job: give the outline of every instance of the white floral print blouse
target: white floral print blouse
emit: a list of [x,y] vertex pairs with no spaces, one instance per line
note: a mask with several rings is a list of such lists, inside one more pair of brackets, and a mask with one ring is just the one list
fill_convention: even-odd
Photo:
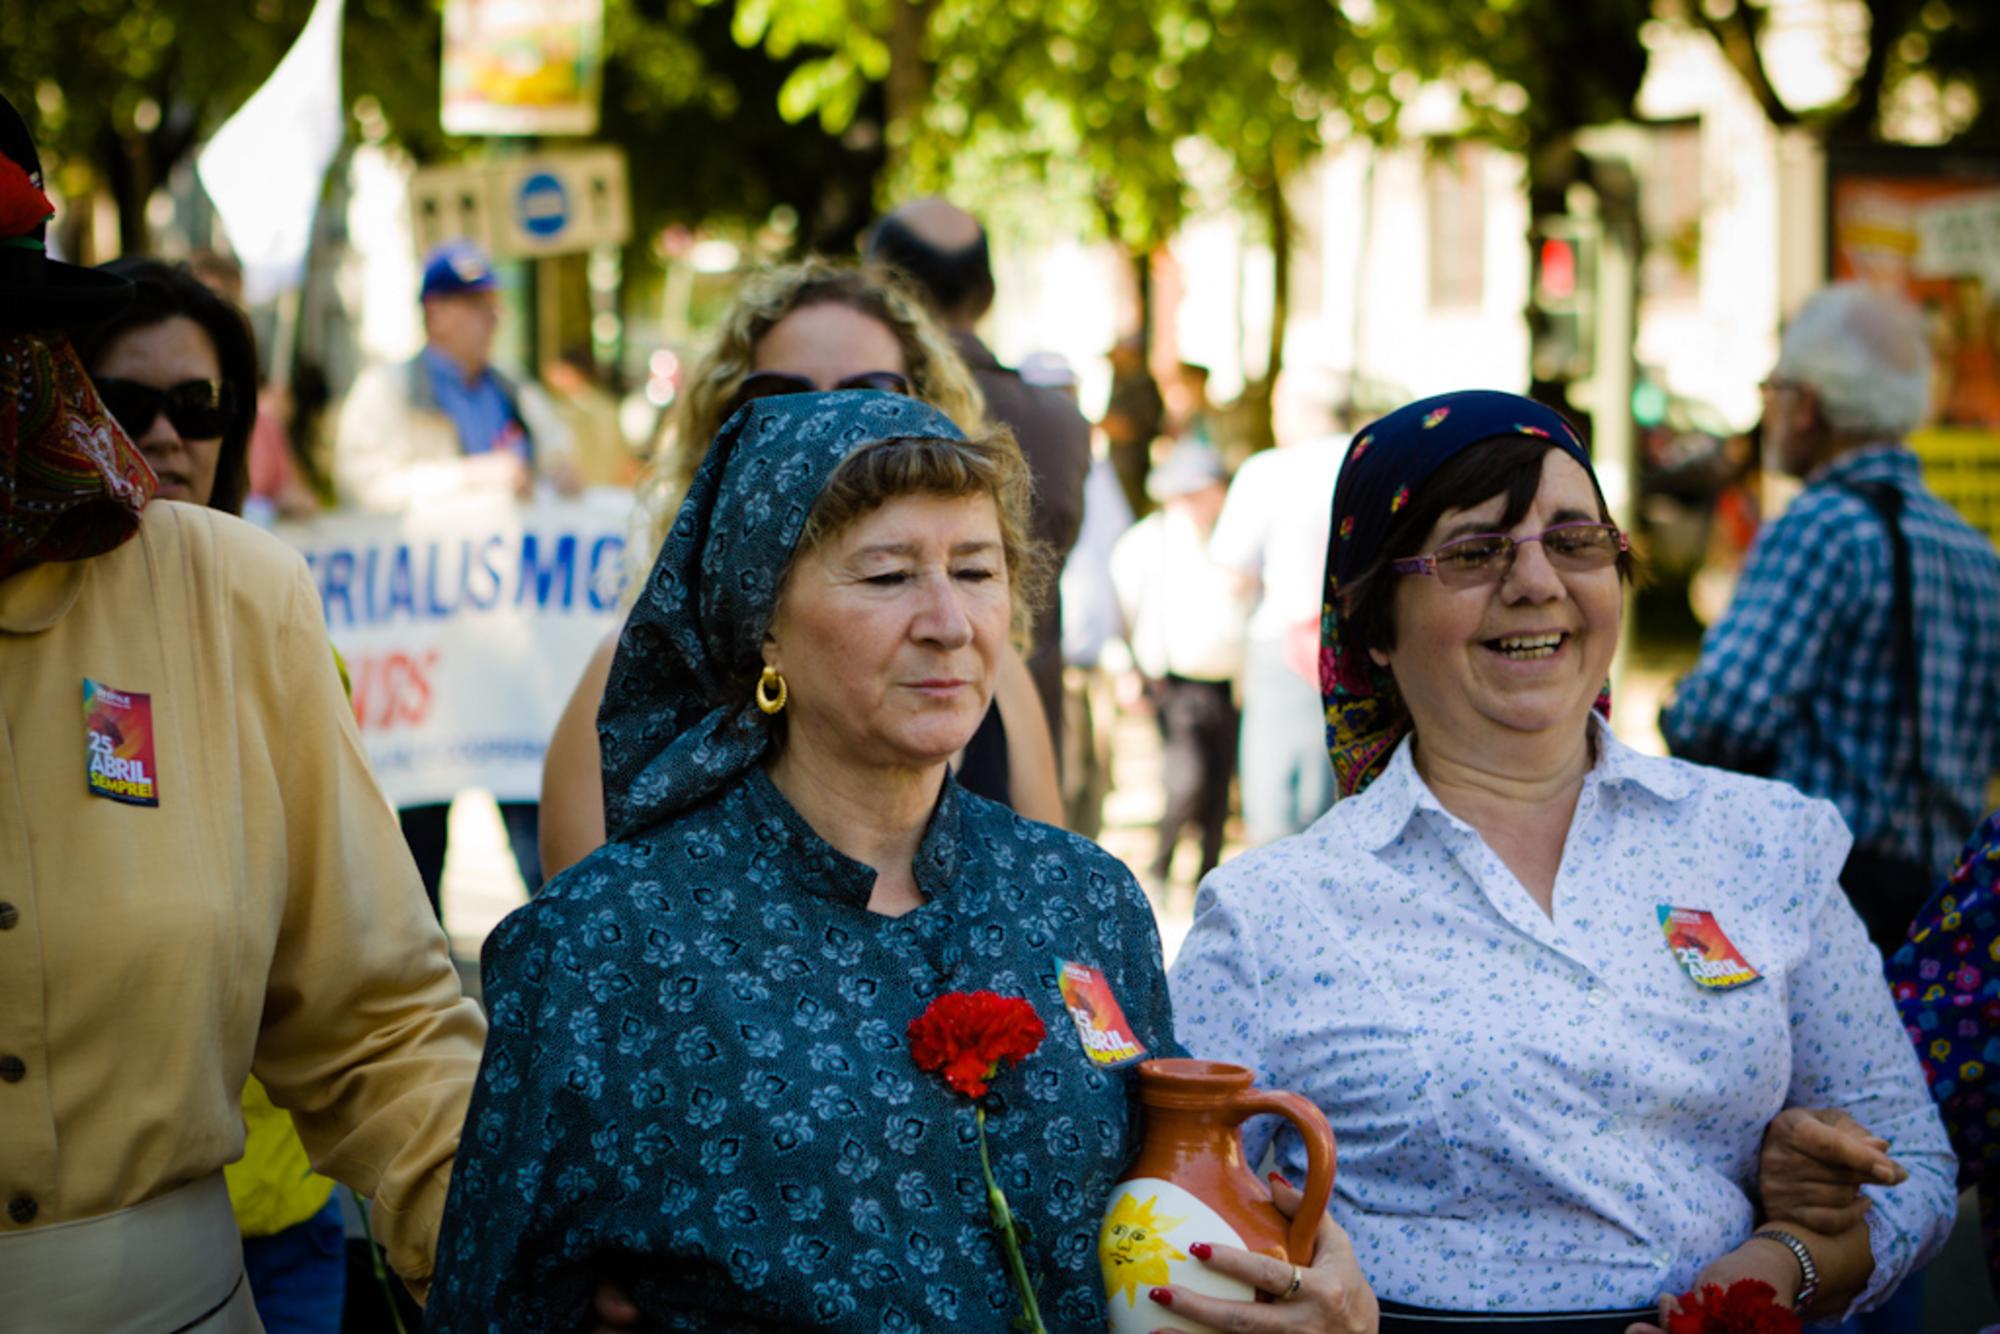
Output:
[[[1757,1221],[1754,1177],[1763,1129],[1787,1105],[1843,1108],[1886,1139],[1911,1178],[1893,1189],[1869,1188],[1874,1274],[1854,1309],[1871,1308],[1940,1248],[1955,1213],[1955,1163],[1865,932],[1836,882],[1851,839],[1835,807],[1778,783],[1638,754],[1593,718],[1598,758],[1581,791],[1554,889],[1553,915],[1545,914],[1476,831],[1444,810],[1417,773],[1407,739],[1378,781],[1300,834],[1229,861],[1202,883],[1194,925],[1170,974],[1178,1033],[1194,1055],[1252,1066],[1261,1086],[1302,1091],[1326,1112],[1339,1142],[1334,1216],[1352,1236],[1362,1268],[1381,1297],[1437,1309],[1540,1312],[1632,1308],[1687,1288],[1703,1266],[1746,1239]],[[1727,989],[1704,989],[1669,947],[1661,907],[1706,910],[1760,979]],[[1267,1117],[1246,1128],[1246,1156],[1256,1165],[1274,1144],[1278,1167],[1303,1181],[1304,1151],[1290,1129]]]

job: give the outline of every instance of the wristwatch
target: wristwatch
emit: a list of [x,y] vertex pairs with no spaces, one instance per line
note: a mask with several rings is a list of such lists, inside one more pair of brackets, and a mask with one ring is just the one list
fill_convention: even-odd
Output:
[[1808,1248],[1798,1237],[1782,1229],[1768,1228],[1753,1233],[1751,1237],[1771,1240],[1783,1246],[1791,1252],[1800,1266],[1802,1278],[1801,1285],[1793,1303],[1793,1311],[1803,1311],[1816,1295],[1820,1283],[1816,1265]]

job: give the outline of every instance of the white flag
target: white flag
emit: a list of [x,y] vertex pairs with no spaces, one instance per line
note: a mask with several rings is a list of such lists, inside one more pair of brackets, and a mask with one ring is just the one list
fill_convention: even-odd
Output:
[[272,75],[214,136],[198,157],[197,172],[219,215],[244,272],[246,302],[256,305],[301,282],[314,218],[325,175],[342,141],[345,119],[341,90],[341,37],[344,0],[318,0],[305,27]]

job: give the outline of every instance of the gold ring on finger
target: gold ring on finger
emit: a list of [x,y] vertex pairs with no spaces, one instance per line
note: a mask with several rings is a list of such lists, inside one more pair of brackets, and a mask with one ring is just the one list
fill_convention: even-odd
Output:
[[1295,1264],[1291,1266],[1291,1275],[1289,1284],[1277,1298],[1279,1302],[1289,1301],[1297,1295],[1301,1288],[1304,1270],[1299,1266]]

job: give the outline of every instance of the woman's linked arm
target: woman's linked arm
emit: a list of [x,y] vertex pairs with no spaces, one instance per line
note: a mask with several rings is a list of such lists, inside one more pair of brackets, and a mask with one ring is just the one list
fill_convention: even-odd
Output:
[[[1876,1176],[1872,1157],[1867,1168],[1873,1180],[1859,1187],[1869,1202],[1861,1228],[1868,1240],[1868,1273],[1856,1301],[1860,1309],[1871,1309],[1942,1247],[1956,1212],[1956,1163],[1928,1091],[1917,1057],[1898,1017],[1876,953],[1836,878],[1848,841],[1838,815],[1828,803],[1814,801],[1797,843],[1814,863],[1801,907],[1812,914],[1810,960],[1788,978],[1793,1077],[1785,1100],[1789,1106],[1843,1112],[1885,1144],[1881,1152],[1908,1176],[1894,1186]],[[1821,1265],[1823,1287],[1829,1288],[1845,1250],[1835,1249]],[[1797,1211],[1797,1206],[1767,1188],[1766,1212]]]
[[1759,1161],[1757,1190],[1763,1218],[1788,1220],[1823,1233],[1836,1234],[1863,1220],[1870,1203],[1860,1188],[1870,1184],[1893,1188],[1910,1175],[1889,1153],[1889,1144],[1843,1110],[1792,1108],[1781,1112],[1766,1129]]
[[[1788,1222],[1773,1222],[1770,1226],[1784,1231],[1804,1246],[1814,1262],[1817,1284],[1814,1298],[1799,1309],[1806,1319],[1828,1322],[1847,1310],[1867,1287],[1874,1267],[1868,1226],[1861,1222],[1835,1235],[1819,1233]],[[1710,1285],[1725,1289],[1739,1280],[1752,1279],[1769,1285],[1779,1303],[1790,1308],[1796,1303],[1804,1278],[1802,1264],[1788,1245],[1769,1236],[1754,1235],[1704,1268],[1692,1286],[1697,1291]],[[1672,1296],[1661,1298],[1660,1325],[1640,1321],[1627,1328],[1627,1334],[1660,1334],[1678,1304]]]

